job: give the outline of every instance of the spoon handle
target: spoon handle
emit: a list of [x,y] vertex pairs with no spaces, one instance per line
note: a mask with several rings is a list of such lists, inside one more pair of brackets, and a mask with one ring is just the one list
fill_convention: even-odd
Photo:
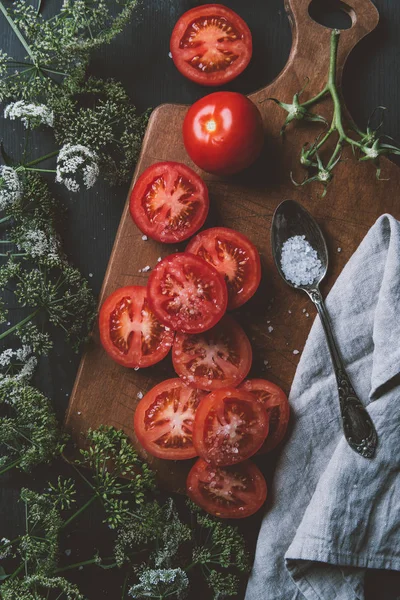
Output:
[[307,292],[316,307],[322,323],[326,336],[336,376],[338,388],[340,408],[344,433],[345,437],[351,448],[361,455],[366,458],[372,458],[376,449],[378,438],[375,428],[370,416],[357,396],[354,390],[347,374],[335,340],[333,334],[328,314],[321,294],[318,288]]

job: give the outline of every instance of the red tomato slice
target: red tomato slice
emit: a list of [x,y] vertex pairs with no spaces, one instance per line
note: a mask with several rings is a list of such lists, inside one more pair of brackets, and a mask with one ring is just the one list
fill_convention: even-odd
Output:
[[195,390],[185,385],[179,378],[167,380],[153,387],[140,401],[136,409],[134,419],[134,427],[137,438],[146,451],[155,456],[163,459],[176,460],[190,459],[198,455],[192,443],[193,426],[196,410],[205,393],[199,390]]
[[193,443],[199,456],[214,465],[223,466],[235,464],[245,460],[257,452],[263,443],[268,433],[269,423],[269,418],[263,407],[251,393],[233,388],[225,388],[213,392],[204,398],[196,413],[195,424],[193,435]]
[[249,28],[242,18],[232,10],[220,4],[207,4],[192,9],[181,16],[173,31],[170,44],[170,48],[173,60],[177,68],[185,77],[201,85],[212,86],[222,85],[236,78],[249,64],[252,54],[252,36]]
[[231,92],[215,92],[200,99],[190,107],[185,117],[183,127],[183,138],[185,147],[190,157],[196,165],[205,171],[221,175],[231,175],[237,173],[250,166],[260,155],[264,142],[264,133],[263,122],[260,112],[254,103],[242,94]]
[[230,386],[235,387],[245,378],[251,368],[252,356],[252,350],[250,342],[242,328],[230,317],[225,315],[219,323],[206,332],[199,334],[189,334],[177,333],[173,345],[173,363],[175,371],[187,385],[204,390],[214,390]]
[[201,228],[207,216],[209,207],[209,199],[207,187],[199,176],[190,168],[180,163],[172,162],[160,162],[149,167],[138,179],[131,193],[130,200],[130,212],[133,219],[139,229],[154,240],[166,243],[175,243],[185,240]]
[[127,367],[148,367],[158,362],[164,358],[171,348],[174,336],[173,331],[158,321],[149,307],[146,288],[139,286],[121,287],[107,298],[100,309],[99,318],[100,340],[107,353],[118,363]]
[[227,290],[225,282],[219,273],[208,263],[195,255],[184,252],[170,255],[161,261],[151,273],[148,283],[149,304],[160,321],[175,330],[190,333],[198,333],[210,329],[221,319],[226,310],[227,302]]
[[221,227],[216,227],[199,232],[189,243],[185,250],[201,257],[211,264],[224,276],[228,291],[228,309],[232,310],[241,306],[255,294],[261,279],[261,266],[260,257],[256,247],[246,236],[232,229]]
[[240,387],[240,389],[254,394],[258,400],[266,410],[269,416],[269,433],[264,443],[260,449],[258,454],[263,454],[275,448],[281,441],[285,435],[287,429],[290,413],[290,406],[286,395],[280,387],[267,380],[259,379],[252,379],[244,382]]
[[249,460],[236,465],[227,467],[217,467],[210,465],[203,459],[199,459],[192,468],[187,479],[187,494],[192,500],[207,512],[217,517],[235,519],[248,517],[258,511],[265,502],[267,495],[267,487],[266,482],[260,470]]

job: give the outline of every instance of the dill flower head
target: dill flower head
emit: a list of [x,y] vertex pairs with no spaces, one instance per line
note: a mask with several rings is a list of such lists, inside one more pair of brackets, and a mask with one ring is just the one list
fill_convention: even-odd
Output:
[[69,191],[74,192],[78,192],[81,188],[82,183],[87,190],[92,187],[95,183],[99,174],[98,158],[95,152],[94,152],[87,147],[80,144],[75,145],[69,144],[65,144],[59,152],[57,160],[56,181],[64,184]]
[[16,349],[16,350],[9,348],[0,353],[0,387],[9,382],[12,377],[16,381],[21,381],[25,382],[31,380],[37,365],[37,358],[33,355],[31,347],[25,344],[20,348]]
[[25,231],[23,236],[17,243],[18,250],[22,250],[32,258],[45,258],[48,265],[56,265],[61,261],[60,254],[61,249],[59,240],[55,236],[40,229],[34,228]]
[[49,127],[53,127],[54,121],[54,115],[53,111],[43,104],[28,103],[23,100],[21,100],[8,104],[4,111],[4,117],[12,120],[21,119],[26,129],[32,129],[41,125],[48,125]]
[[0,166],[0,210],[4,210],[8,206],[13,204],[22,197],[22,184],[20,179],[16,170],[11,167],[3,165],[4,166]]

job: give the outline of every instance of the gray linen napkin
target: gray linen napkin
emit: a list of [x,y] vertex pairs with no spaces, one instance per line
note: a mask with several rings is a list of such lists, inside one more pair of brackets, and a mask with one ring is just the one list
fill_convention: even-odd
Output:
[[356,392],[367,406],[379,435],[379,445],[374,460],[364,459],[352,451],[344,439],[341,428],[336,385],[319,317],[314,322],[297,370],[290,395],[293,419],[293,431],[282,452],[275,475],[258,541],[255,562],[246,593],[247,600],[364,600],[364,572],[368,568],[400,570],[400,223],[387,214],[378,219],[344,269],[328,296],[327,305],[342,355]]

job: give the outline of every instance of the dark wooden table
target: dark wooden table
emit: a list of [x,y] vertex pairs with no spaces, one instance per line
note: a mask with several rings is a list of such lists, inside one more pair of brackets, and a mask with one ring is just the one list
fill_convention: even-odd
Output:
[[[111,45],[95,53],[89,71],[96,76],[113,77],[122,81],[139,110],[166,102],[191,103],[208,91],[184,79],[176,70],[169,56],[169,38],[173,25],[183,12],[200,3],[193,0],[144,0],[131,24]],[[374,0],[382,18],[377,30],[358,46],[349,59],[344,78],[344,95],[351,113],[358,125],[364,127],[371,112],[378,105],[386,106],[384,131],[395,138],[400,138],[400,44],[399,39],[400,17],[400,3],[395,0]],[[61,202],[69,208],[62,234],[66,250],[73,263],[89,278],[95,293],[99,292],[127,192],[127,185],[111,189],[100,182],[93,191],[79,198],[70,197],[58,188],[54,188]],[[268,83],[281,71],[288,57],[291,44],[291,33],[282,0],[226,0],[225,4],[240,13],[252,29],[254,41],[254,54],[252,64],[239,79],[228,86],[230,90],[248,93]],[[42,361],[35,383],[54,401],[59,417],[63,417],[74,380],[79,358],[60,344],[48,359]],[[50,468],[42,469],[28,477],[16,473],[2,479],[0,490],[0,536],[14,537],[16,528],[20,526],[22,517],[17,501],[21,485],[39,485],[55,472]],[[400,598],[400,579],[399,575],[375,572],[368,576],[368,600],[392,600]],[[89,599],[113,598],[112,576],[97,578],[92,570],[79,575]],[[15,125],[1,121],[0,136],[9,154],[19,154],[21,141],[15,134]],[[0,48],[12,53],[14,45],[19,43],[0,16]],[[325,16],[327,25],[341,27],[345,22],[344,17]],[[315,14],[321,13],[317,5]],[[47,151],[45,146],[37,151]]]

